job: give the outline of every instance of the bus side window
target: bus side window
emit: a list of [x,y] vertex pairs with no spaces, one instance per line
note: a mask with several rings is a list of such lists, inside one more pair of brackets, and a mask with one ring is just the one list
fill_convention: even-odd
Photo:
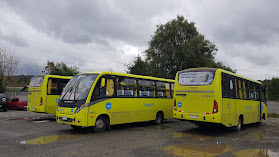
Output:
[[173,98],[174,94],[174,83],[170,83],[171,87],[171,98]]
[[238,80],[239,79],[235,78],[235,86],[236,94],[236,98],[239,98],[239,93],[238,84]]
[[255,99],[255,94],[256,96],[255,91],[255,83],[251,82],[249,82],[249,87],[250,99]]
[[166,82],[162,82],[156,81],[156,86],[157,94],[156,92],[158,98],[159,97],[166,97],[171,98],[170,91],[171,90],[170,87],[170,83]]
[[224,98],[229,97],[229,85],[228,78],[226,74],[222,73],[222,94],[223,96],[221,97],[226,97]]
[[139,80],[139,96],[142,97],[155,97],[155,93],[154,95],[155,89],[155,85],[154,81],[148,80]]
[[117,79],[117,96],[122,97],[136,97],[137,95],[137,83],[136,79],[132,78],[120,77],[118,78]]
[[235,79],[231,78],[230,78],[229,82],[230,88],[230,96],[231,98],[235,98],[236,96],[236,90],[234,84],[235,86]]
[[239,94],[239,98],[243,98],[243,91],[242,84],[242,80],[239,79],[238,81],[239,83],[238,84]]
[[113,96],[114,92],[114,79],[110,78],[111,79],[106,79],[106,96]]
[[61,95],[61,91],[60,93],[59,90],[58,84],[59,80],[54,78],[49,78],[47,88],[47,94],[50,95],[59,95],[59,92]]

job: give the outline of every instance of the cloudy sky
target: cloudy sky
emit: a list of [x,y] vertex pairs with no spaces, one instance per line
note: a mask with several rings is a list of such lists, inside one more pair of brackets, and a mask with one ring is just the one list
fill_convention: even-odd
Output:
[[257,80],[270,79],[273,77],[279,77],[279,1],[275,0],[263,1],[265,0],[209,0],[105,0],[78,1],[74,0],[50,0],[46,1],[28,0],[0,0],[0,46],[9,49],[21,58],[18,68],[18,74],[39,74],[48,61],[63,62],[70,66],[75,66],[79,67],[81,72],[94,71],[102,71],[109,70],[117,72],[125,72],[125,64],[131,63],[134,57],[138,55],[143,55],[142,52],[148,48],[148,43],[155,31],[157,24],[163,24],[177,17],[177,15],[182,15],[189,21],[195,22],[198,30],[202,34],[216,45],[218,49],[215,59],[236,70],[238,74]]

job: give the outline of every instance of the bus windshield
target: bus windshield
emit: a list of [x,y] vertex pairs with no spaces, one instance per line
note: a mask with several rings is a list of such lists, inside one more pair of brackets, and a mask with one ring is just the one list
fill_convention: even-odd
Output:
[[60,99],[63,100],[81,100],[86,99],[87,96],[91,88],[91,87],[98,75],[99,74],[84,74],[80,75],[77,75],[72,78],[65,87],[61,95]]
[[30,85],[30,87],[40,87],[42,85],[44,78],[43,76],[38,76],[40,77],[35,77],[31,78]]
[[179,81],[179,85],[189,85],[193,86],[200,85],[210,85],[212,82],[213,81],[215,72],[209,71],[202,71],[194,72],[190,71],[192,72],[186,72],[180,73],[178,77]]

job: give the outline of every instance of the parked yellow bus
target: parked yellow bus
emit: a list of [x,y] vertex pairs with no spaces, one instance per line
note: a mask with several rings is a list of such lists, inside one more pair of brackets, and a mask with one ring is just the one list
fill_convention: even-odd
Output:
[[267,115],[267,106],[265,97],[266,91],[265,87],[259,81],[255,81],[221,69],[205,68],[194,68],[177,72],[175,81],[174,100],[174,118],[182,120],[190,121],[199,126],[204,126],[207,124],[221,124],[227,127],[232,127],[237,131],[241,129],[242,125],[252,123],[261,122],[262,119],[266,119]]
[[63,91],[60,98],[56,115],[58,123],[69,124],[75,129],[92,126],[95,132],[102,132],[111,125],[154,120],[158,124],[162,123],[163,119],[173,118],[173,96],[174,80],[165,79],[152,77],[112,72],[90,72],[74,76],[69,82]]
[[28,92],[28,100],[27,109],[28,111],[39,112],[54,114],[55,116],[57,106],[60,96],[60,95],[67,83],[72,77],[70,76],[47,75],[38,75],[34,77],[32,77],[30,82]]

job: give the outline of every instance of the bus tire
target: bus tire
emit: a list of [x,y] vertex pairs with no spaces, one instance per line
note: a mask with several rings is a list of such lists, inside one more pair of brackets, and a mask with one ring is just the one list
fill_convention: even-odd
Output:
[[101,117],[98,117],[95,123],[95,126],[93,128],[94,131],[98,133],[101,132],[102,132],[106,129],[107,125],[107,121],[106,118],[102,117],[104,116],[99,116]]
[[161,124],[163,122],[164,118],[164,114],[162,112],[158,112],[156,115],[156,118],[154,122],[156,124]]
[[71,127],[75,130],[79,130],[83,127],[81,126],[71,125]]
[[7,110],[6,106],[5,108],[4,106],[2,109],[3,112],[6,112]]
[[242,127],[243,123],[242,117],[239,117],[237,126],[234,127],[234,131],[240,131]]

